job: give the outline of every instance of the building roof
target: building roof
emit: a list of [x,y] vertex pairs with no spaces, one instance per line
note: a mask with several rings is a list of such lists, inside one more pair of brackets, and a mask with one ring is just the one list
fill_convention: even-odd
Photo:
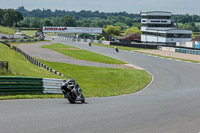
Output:
[[191,41],[200,41],[200,36],[196,36],[198,37],[193,38]]
[[129,33],[125,35],[119,38],[121,39],[125,39],[129,37],[134,35],[135,36],[141,36],[135,33]]
[[143,12],[142,10],[141,14],[150,13],[156,13],[158,12],[161,13],[159,12],[164,13],[170,13],[172,12],[164,11],[151,11]]
[[147,16],[145,15],[150,16],[171,16],[172,13],[171,12],[159,11],[151,11],[147,12],[140,12],[141,16],[145,16],[143,15]]

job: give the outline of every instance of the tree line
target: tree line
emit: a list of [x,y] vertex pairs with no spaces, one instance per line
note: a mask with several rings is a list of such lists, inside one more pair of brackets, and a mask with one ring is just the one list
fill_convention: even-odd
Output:
[[36,17],[40,18],[57,17],[64,17],[66,15],[70,15],[74,17],[77,21],[80,18],[85,18],[96,17],[100,18],[107,19],[108,16],[122,16],[130,18],[140,18],[140,14],[136,14],[124,12],[118,12],[108,13],[96,11],[92,12],[93,11],[88,11],[82,10],[79,12],[73,11],[57,10],[53,11],[50,9],[42,9],[44,10],[39,9],[35,9],[31,11],[26,10],[23,5],[17,9],[16,10],[22,13],[24,17]]
[[7,9],[3,10],[5,9],[0,9],[0,25],[7,26],[11,26],[9,27],[15,26],[17,27],[19,22],[22,20],[23,20],[23,16],[22,13],[13,9],[9,9],[5,10]]
[[[81,27],[101,27],[105,30],[104,31],[111,35],[120,35],[120,33],[134,32],[140,34],[141,34],[140,27],[141,29],[141,18],[140,14],[136,14],[123,12],[107,13],[97,11],[91,12],[93,11],[87,11],[83,10],[79,12],[73,11],[57,10],[53,11],[50,9],[35,9],[31,11],[26,10],[23,6],[15,10],[13,9],[0,9],[0,25],[8,26],[25,27],[36,28],[40,28],[43,26],[58,26]],[[172,15],[172,19],[176,22],[176,26],[181,29],[188,29],[193,31],[198,32],[200,31],[200,24],[197,23],[200,22],[200,16],[196,15],[191,15],[187,14],[185,15]]]

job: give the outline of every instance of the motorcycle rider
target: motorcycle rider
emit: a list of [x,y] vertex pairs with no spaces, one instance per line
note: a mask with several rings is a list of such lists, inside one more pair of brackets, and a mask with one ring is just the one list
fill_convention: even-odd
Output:
[[[81,95],[80,88],[78,84],[76,84],[73,88],[72,90],[76,96],[76,99],[79,100],[81,99]],[[64,80],[63,79],[61,86],[65,86],[68,87],[68,82],[70,81]],[[66,95],[65,87],[61,87],[61,89],[64,94],[65,98],[67,98]]]
[[119,52],[118,47],[115,47],[116,52]]
[[80,100],[81,98],[81,94],[79,85],[75,85],[73,89],[72,89],[76,96],[76,100]]

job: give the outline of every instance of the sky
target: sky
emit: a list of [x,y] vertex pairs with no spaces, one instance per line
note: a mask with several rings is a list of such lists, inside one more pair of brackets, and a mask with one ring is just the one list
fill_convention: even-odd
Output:
[[50,9],[53,11],[56,9],[70,11],[75,11],[88,10],[92,11],[109,12],[120,12],[127,11],[125,12],[130,13],[139,14],[141,10],[142,11],[167,11],[172,12],[172,14],[195,14],[200,15],[200,0],[0,0],[0,8],[4,9],[13,8],[11,9],[16,9],[21,6],[22,6],[26,7],[24,8],[30,11],[34,9]]

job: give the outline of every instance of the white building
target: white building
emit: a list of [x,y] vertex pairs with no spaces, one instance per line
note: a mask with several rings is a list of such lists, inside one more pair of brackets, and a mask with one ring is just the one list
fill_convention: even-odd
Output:
[[171,19],[171,12],[156,11],[153,11],[149,12],[141,12],[141,17],[142,17],[141,21],[142,25],[141,30],[142,31],[141,40],[143,42],[150,42],[167,44],[174,45],[177,43],[175,42],[186,42],[191,40],[192,39],[191,37],[192,31],[188,30],[182,30],[178,29],[173,25],[173,21]]

